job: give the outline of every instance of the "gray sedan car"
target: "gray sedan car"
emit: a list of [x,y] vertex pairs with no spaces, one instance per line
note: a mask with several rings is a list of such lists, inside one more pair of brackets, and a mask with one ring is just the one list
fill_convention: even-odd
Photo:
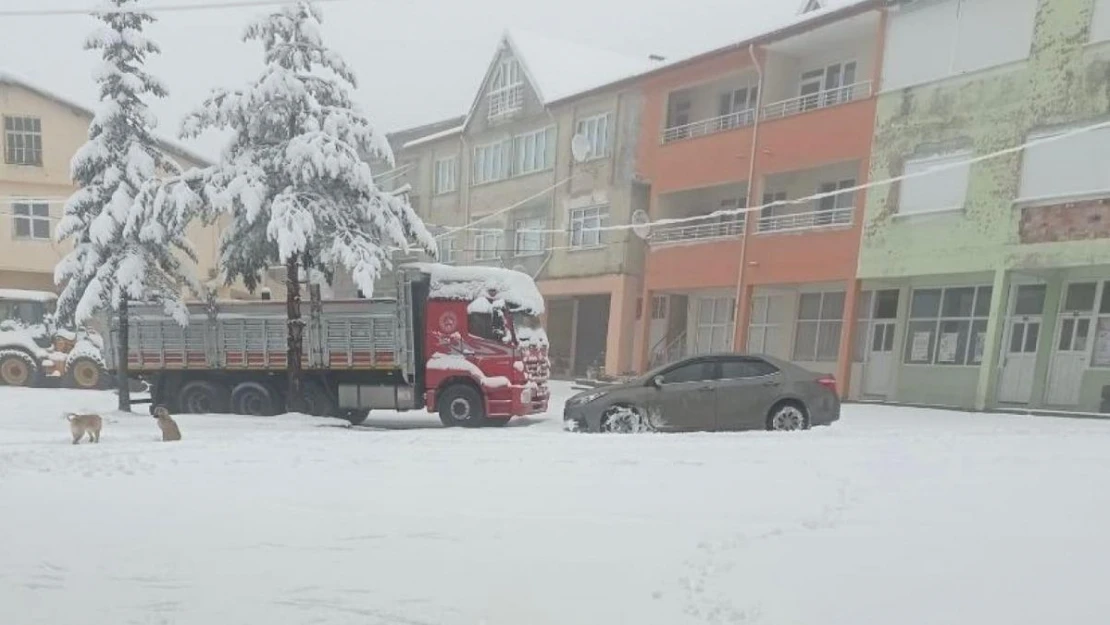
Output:
[[693,357],[662,367],[624,383],[582,392],[569,399],[564,407],[564,424],[568,430],[602,432],[737,430],[799,430],[818,425],[830,425],[839,418],[840,404],[833,376],[814,373],[796,365],[763,355],[722,354]]

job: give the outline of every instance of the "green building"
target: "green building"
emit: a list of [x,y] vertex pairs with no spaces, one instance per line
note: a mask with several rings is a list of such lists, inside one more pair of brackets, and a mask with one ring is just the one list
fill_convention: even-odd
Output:
[[[870,173],[872,181],[935,171],[869,190],[859,264],[862,293],[857,334],[855,395],[901,403],[981,409],[1014,408],[1099,412],[1110,377],[1110,0],[892,0],[887,15],[883,75]],[[968,165],[967,160],[1063,134],[1026,148]]]

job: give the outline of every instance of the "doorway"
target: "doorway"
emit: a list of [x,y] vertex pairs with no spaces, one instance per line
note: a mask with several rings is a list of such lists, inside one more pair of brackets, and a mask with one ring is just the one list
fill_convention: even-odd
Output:
[[1090,363],[1090,348],[1094,319],[1094,314],[1101,286],[1098,282],[1068,283],[1062,300],[1054,351],[1048,374],[1045,403],[1051,406],[1075,406],[1079,404],[1081,386],[1083,375]]
[[998,390],[998,401],[1003,403],[1020,404],[1028,404],[1031,397],[1038,349],[1041,332],[1046,291],[1045,284],[1023,284],[1013,289],[1010,304],[1010,314],[1007,322],[1002,369]]
[[897,364],[894,349],[894,340],[899,299],[899,291],[895,289],[874,292],[869,331],[869,339],[865,356],[863,394],[867,396],[885,397],[889,394],[894,369]]

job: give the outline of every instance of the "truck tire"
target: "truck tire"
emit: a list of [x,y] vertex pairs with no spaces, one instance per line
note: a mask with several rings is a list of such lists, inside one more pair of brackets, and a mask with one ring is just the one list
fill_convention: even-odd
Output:
[[0,384],[19,387],[32,386],[38,376],[38,367],[33,356],[21,350],[0,350]]
[[357,426],[363,424],[368,418],[370,413],[370,409],[350,409],[345,411],[344,412],[343,417],[353,425]]
[[464,384],[456,384],[445,389],[441,394],[438,402],[440,419],[445,427],[480,427],[485,425],[485,409],[483,397],[478,391],[471,386]]
[[223,387],[215,383],[199,380],[195,380],[185,384],[178,393],[178,412],[185,414],[205,414],[210,413],[223,414],[228,412],[230,401],[228,391]]
[[231,413],[239,415],[267,417],[278,415],[280,402],[273,391],[266,385],[254,382],[244,382],[237,385],[233,390],[230,397],[231,405]]
[[311,416],[324,417],[329,417],[337,415],[337,408],[335,402],[322,385],[314,381],[307,380],[304,384],[303,396],[305,407],[305,413]]
[[104,387],[107,376],[102,366],[94,358],[78,357],[68,364],[65,376],[64,383],[67,388],[90,390],[100,389]]

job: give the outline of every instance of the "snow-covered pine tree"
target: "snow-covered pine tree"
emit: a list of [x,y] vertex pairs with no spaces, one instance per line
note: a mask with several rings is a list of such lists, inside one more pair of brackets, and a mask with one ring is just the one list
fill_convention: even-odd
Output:
[[205,194],[215,209],[231,216],[221,247],[222,266],[228,282],[241,278],[252,291],[267,268],[280,264],[286,268],[288,332],[289,411],[303,411],[307,392],[302,377],[301,277],[319,271],[329,276],[336,271],[348,271],[359,288],[369,297],[382,270],[390,266],[390,248],[410,249],[410,243],[435,254],[435,242],[406,199],[384,192],[375,184],[368,161],[374,157],[393,163],[393,155],[383,135],[377,134],[351,97],[357,79],[342,57],[325,46],[320,32],[321,14],[318,7],[306,0],[291,3],[248,26],[243,39],[258,41],[263,45],[265,67],[260,76],[241,91],[215,91],[198,111],[186,119],[182,135],[190,137],[209,129],[232,130],[233,136],[219,164],[209,172]]
[[93,76],[100,90],[100,104],[91,123],[88,142],[77,151],[71,162],[71,178],[80,188],[69,199],[55,234],[58,241],[71,240],[74,249],[55,267],[55,281],[63,287],[58,303],[59,317],[80,325],[101,309],[115,310],[119,318],[119,409],[130,410],[127,375],[128,300],[160,301],[180,321],[185,310],[180,301],[182,285],[191,283],[188,271],[174,251],[179,250],[195,261],[195,254],[183,235],[184,227],[173,223],[161,223],[134,201],[144,186],[162,172],[177,172],[178,166],[159,150],[151,132],[156,122],[144,100],[166,96],[166,88],[143,68],[148,57],[159,52],[158,46],[143,36],[143,28],[155,18],[133,8],[140,0],[107,0],[104,11],[93,14],[101,23],[85,42],[85,49],[101,51],[102,61]]

